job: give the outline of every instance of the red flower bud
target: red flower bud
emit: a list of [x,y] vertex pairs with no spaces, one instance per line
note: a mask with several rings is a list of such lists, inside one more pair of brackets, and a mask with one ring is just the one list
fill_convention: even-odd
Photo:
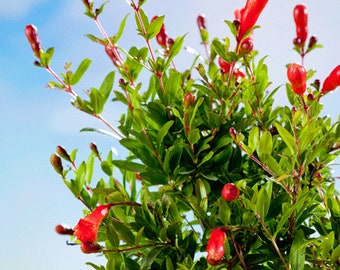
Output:
[[224,200],[228,201],[232,201],[238,198],[240,194],[240,191],[237,186],[232,183],[225,184],[222,190],[222,196]]
[[71,162],[71,158],[70,156],[65,149],[61,146],[57,146],[56,149],[58,155],[68,161]]
[[206,19],[204,15],[199,15],[197,18],[197,24],[199,28],[199,30],[204,29],[206,29]]
[[254,26],[266,4],[267,4],[268,0],[247,0],[245,7],[240,10],[238,14],[239,18],[235,18],[240,20],[240,24],[238,28],[237,41],[240,42],[243,38],[246,33]]
[[60,224],[55,227],[55,231],[59,234],[64,235],[72,235],[74,234],[74,230],[69,226],[64,224]]
[[325,80],[322,87],[321,92],[322,94],[326,94],[326,93],[331,91],[340,86],[340,65],[338,65],[329,75]]
[[234,127],[232,127],[229,129],[229,133],[230,135],[233,139],[234,141],[236,139],[237,135],[237,133]]
[[74,228],[74,234],[78,239],[80,241],[84,244],[88,243],[89,242],[93,243],[96,241],[98,229],[103,219],[108,215],[111,206],[110,204],[108,205],[103,205],[99,206],[90,214],[83,219],[80,219],[78,223]]
[[184,98],[183,104],[184,106],[184,108],[188,108],[194,104],[195,100],[195,96],[191,93],[187,93]]
[[220,228],[215,228],[211,233],[209,241],[208,241],[206,249],[207,253],[207,257],[206,259],[209,264],[213,265],[217,265],[221,263],[222,263],[224,254],[225,252],[224,248],[224,244],[226,237],[226,235],[224,231]]
[[82,243],[80,247],[82,252],[88,254],[93,253],[97,253],[101,250],[101,246],[95,243],[89,242],[85,242],[87,243]]
[[306,71],[305,67],[299,64],[295,63],[294,63],[290,65],[289,66],[287,70],[287,75],[288,79],[292,85],[292,88],[295,93],[302,96],[304,93],[306,89]]
[[116,46],[109,45],[105,45],[105,51],[106,53],[110,58],[115,66],[118,67],[121,65],[122,60],[118,50]]
[[307,9],[304,5],[300,4],[298,5],[296,5],[293,12],[295,24],[296,26],[296,35],[299,40],[300,38],[301,44],[305,43],[306,40],[308,35],[308,14]]
[[29,43],[30,43],[32,50],[38,59],[39,57],[40,59],[40,52],[42,49],[40,41],[38,34],[37,29],[34,25],[27,25],[25,28],[25,33]]
[[254,43],[253,45],[253,41],[251,37],[249,37],[247,38],[242,41],[241,42],[239,49],[239,54],[242,55],[250,53],[253,49]]

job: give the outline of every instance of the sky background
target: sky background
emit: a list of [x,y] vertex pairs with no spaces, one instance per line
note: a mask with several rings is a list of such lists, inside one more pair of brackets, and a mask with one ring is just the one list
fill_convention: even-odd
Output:
[[[112,64],[103,52],[103,48],[89,41],[84,35],[89,33],[100,35],[93,22],[83,14],[84,8],[81,0],[58,0],[0,0],[0,137],[1,154],[0,159],[0,238],[2,242],[0,246],[0,269],[19,270],[23,269],[28,270],[93,269],[85,265],[86,261],[99,262],[103,260],[95,255],[83,255],[77,246],[66,246],[65,242],[68,238],[57,235],[54,231],[55,224],[66,223],[74,226],[82,215],[82,206],[71,194],[50,165],[49,158],[58,144],[69,150],[79,148],[78,161],[87,158],[89,142],[95,142],[104,157],[113,146],[121,152],[118,142],[106,136],[93,133],[78,133],[82,127],[104,127],[99,123],[79,112],[70,105],[70,95],[45,88],[46,83],[52,79],[47,72],[33,66],[34,57],[24,34],[24,26],[31,23],[37,26],[42,44],[44,48],[55,47],[55,55],[51,65],[57,72],[63,72],[64,62],[73,62],[76,67],[84,57],[90,57],[93,62],[83,81],[74,88],[78,94],[92,86],[98,87],[108,72],[112,70]],[[144,8],[149,16],[166,15],[165,22],[168,34],[174,37],[187,34],[185,45],[203,53],[196,24],[196,16],[201,13],[206,14],[210,36],[223,38],[230,35],[223,19],[233,20],[233,9],[244,6],[245,1],[235,0],[181,0],[165,1],[149,0]],[[262,26],[254,32],[255,49],[259,50],[261,57],[268,55],[267,61],[273,88],[287,82],[285,64],[299,60],[298,54],[291,50],[295,31],[292,13],[293,8],[299,1],[279,1],[271,0],[268,4],[258,22]],[[317,36],[324,48],[316,50],[306,57],[305,64],[308,69],[313,68],[317,69],[316,78],[323,80],[340,61],[340,4],[338,0],[311,0],[306,2],[309,13],[309,33]],[[129,13],[127,27],[119,45],[126,48],[132,44],[144,46],[142,39],[135,33],[134,16],[126,1],[122,0],[113,0],[107,5],[101,20],[108,33],[112,35],[116,32],[122,18]],[[325,106],[323,114],[332,116],[333,122],[337,120],[339,113],[340,89],[321,99]],[[104,114],[112,123],[116,124],[122,111],[120,107],[110,105]],[[175,61],[179,70],[184,69],[193,56],[183,52]],[[281,87],[277,97],[277,103],[281,105],[286,104],[285,87]],[[339,167],[334,167],[334,174],[339,176]],[[96,6],[103,2],[95,1]]]

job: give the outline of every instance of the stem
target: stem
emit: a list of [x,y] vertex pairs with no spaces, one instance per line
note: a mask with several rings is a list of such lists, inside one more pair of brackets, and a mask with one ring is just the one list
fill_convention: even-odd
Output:
[[169,242],[163,242],[165,243],[158,242],[160,243],[147,244],[143,245],[139,245],[132,247],[120,249],[112,250],[103,250],[103,253],[119,253],[134,250],[149,247],[164,246],[168,246],[172,244]]
[[70,85],[66,85],[64,81],[59,77],[49,65],[47,65],[46,68],[47,71],[64,87],[66,92],[70,94],[72,97],[76,98],[77,96],[77,94],[73,91],[71,86]]
[[93,116],[97,118],[113,131],[118,137],[117,139],[122,139],[126,137],[124,136],[114,127],[100,114],[94,114]]
[[289,270],[289,264],[288,266],[276,243],[275,239],[271,234],[265,224],[263,220],[260,215],[256,212],[255,215],[258,220],[270,239],[273,245],[276,252],[279,256],[284,265],[286,270]]

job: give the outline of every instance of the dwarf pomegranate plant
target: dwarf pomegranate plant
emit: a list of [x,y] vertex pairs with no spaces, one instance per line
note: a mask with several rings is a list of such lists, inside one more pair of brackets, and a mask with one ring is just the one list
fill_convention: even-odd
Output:
[[[135,37],[144,39],[145,47],[121,48],[119,40],[132,33],[124,33],[125,22],[132,17],[125,17],[115,33],[107,33],[100,20],[105,5],[83,0],[86,15],[98,26],[102,36],[86,35],[90,40],[97,43],[99,52],[105,52],[112,64],[112,71],[105,76],[102,84],[80,95],[76,86],[93,61],[86,57],[74,71],[68,63],[60,76],[51,66],[53,48],[45,50],[40,42],[36,26],[28,25],[24,31],[36,57],[35,65],[47,70],[54,78],[48,87],[66,92],[71,96],[73,106],[102,122],[107,130],[86,128],[82,131],[96,131],[109,135],[130,152],[124,159],[115,159],[111,150],[99,149],[95,143],[90,143],[88,160],[78,161],[75,150],[71,151],[58,146],[49,161],[71,192],[86,208],[85,214],[74,227],[57,224],[56,233],[71,235],[70,241],[85,253],[100,253],[108,262],[101,266],[88,262],[95,269],[287,269],[338,269],[340,265],[340,207],[338,195],[334,187],[335,178],[332,174],[332,162],[340,153],[340,123],[320,114],[322,110],[321,98],[340,85],[338,66],[325,78],[314,78],[310,67],[295,63],[288,66],[286,89],[290,105],[274,108],[274,97],[279,88],[271,85],[264,56],[255,50],[253,37],[258,30],[255,26],[268,1],[247,0],[245,6],[235,11],[235,19],[225,20],[229,30],[224,37],[209,40],[209,19],[201,14],[195,17],[205,54],[197,57],[183,70],[177,69],[175,63],[186,37],[169,38],[165,28],[165,16],[146,15],[143,4],[147,1],[128,1],[135,18],[137,33]],[[308,53],[319,46],[314,36],[304,48],[307,37],[307,7],[298,5],[293,12],[297,28],[295,40],[292,45],[303,61]],[[103,113],[105,105],[109,100],[123,104],[126,110],[119,119],[118,124],[105,118]]]

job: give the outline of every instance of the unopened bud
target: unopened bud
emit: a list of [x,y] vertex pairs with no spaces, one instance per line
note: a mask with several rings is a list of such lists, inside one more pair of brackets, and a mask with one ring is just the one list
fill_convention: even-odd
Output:
[[59,234],[64,235],[72,235],[74,234],[74,230],[69,226],[64,224],[60,224],[55,227],[55,231]]
[[42,49],[40,41],[38,34],[37,28],[33,25],[27,25],[25,28],[25,33],[29,43],[30,43],[32,50],[38,59],[39,57],[40,59],[40,52]]
[[236,140],[237,134],[237,133],[234,127],[232,127],[229,129],[229,132],[230,136],[234,139],[232,140]]
[[191,93],[187,93],[184,98],[183,104],[186,109],[193,105],[195,101],[195,96]]
[[119,67],[121,63],[121,61],[119,53],[117,49],[117,47],[110,45],[105,45],[105,51],[108,56],[109,56],[113,63],[116,67]]
[[82,252],[87,254],[92,253],[96,253],[100,252],[102,248],[101,247],[101,246],[95,243],[89,242],[89,241],[85,243],[83,243],[81,244],[81,248],[80,246]]
[[311,36],[309,40],[308,49],[310,49],[315,45],[317,44],[317,38],[315,36]]
[[63,168],[61,159],[58,155],[54,154],[52,154],[50,158],[50,162],[53,167],[58,174],[63,175]]
[[56,149],[58,155],[66,160],[70,162],[72,162],[70,155],[69,155],[65,149],[61,146],[57,146]]
[[202,29],[206,29],[206,20],[205,15],[202,14],[198,16],[197,19],[197,24],[200,30]]

